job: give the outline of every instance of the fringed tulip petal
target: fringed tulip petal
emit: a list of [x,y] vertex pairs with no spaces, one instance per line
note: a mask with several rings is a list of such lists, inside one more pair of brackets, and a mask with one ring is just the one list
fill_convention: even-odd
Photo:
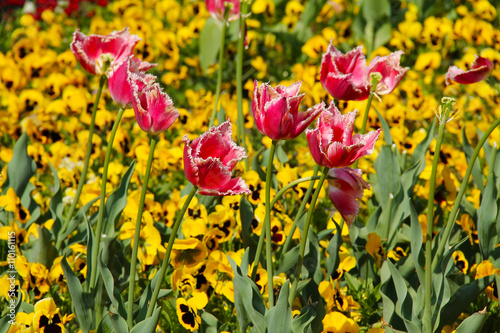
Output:
[[461,84],[470,84],[482,81],[489,76],[493,68],[493,63],[489,60],[483,57],[477,56],[469,71],[465,71],[455,66],[449,67],[448,71],[445,76],[447,85],[451,84],[451,80]]

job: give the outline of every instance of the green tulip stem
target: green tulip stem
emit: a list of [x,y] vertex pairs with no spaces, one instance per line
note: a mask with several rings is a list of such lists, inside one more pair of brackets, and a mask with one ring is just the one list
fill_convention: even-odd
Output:
[[[301,178],[291,182],[280,190],[274,197],[271,202],[271,207],[273,207],[276,202],[280,199],[283,194],[291,188],[301,183],[305,182],[314,181],[321,178],[318,176],[307,177]],[[259,258],[262,251],[265,235],[266,234],[262,232],[259,238],[256,254],[259,254],[255,261],[255,265],[253,266],[252,275],[252,279],[255,280],[257,272]],[[294,223],[295,228],[293,228],[293,232],[297,225]]]
[[165,254],[159,273],[158,271],[159,276],[154,289],[149,307],[147,312],[146,319],[151,317],[156,304],[157,299],[159,294],[160,288],[164,278],[167,267],[170,261],[170,256],[177,234],[185,213],[192,199],[196,193],[199,187],[194,186],[188,196],[173,226],[172,232],[170,235]]
[[440,119],[440,123],[438,131],[438,135],[434,153],[430,179],[429,193],[427,211],[427,225],[425,247],[425,260],[424,297],[424,322],[425,332],[430,333],[433,331],[432,322],[432,306],[431,302],[432,298],[432,244],[433,228],[435,187],[437,167],[439,162],[440,148],[444,134],[447,116],[450,109],[449,105],[443,105],[444,111],[444,118]]
[[98,218],[96,228],[95,237],[95,241],[94,245],[92,249],[92,261],[89,282],[90,280],[89,288],[90,290],[94,289],[97,277],[98,257],[99,250],[102,236],[102,228],[105,206],[106,188],[109,164],[112,151],[113,144],[117,130],[119,126],[122,116],[124,112],[124,109],[120,109],[113,125],[109,141],[107,146],[105,158],[103,167],[103,171],[101,179],[101,187],[100,202],[98,214]]
[[219,53],[219,64],[216,89],[216,94],[215,103],[210,118],[209,127],[214,126],[215,118],[217,113],[222,83],[223,62],[224,58],[224,52],[226,35],[227,19],[230,11],[226,9],[225,18],[222,24],[221,37],[221,41]]
[[[248,8],[248,1],[241,1],[240,6],[240,28],[240,35],[237,46],[238,50],[237,53],[236,76],[237,100],[237,139],[238,143],[244,147],[246,152],[248,150],[246,145],[245,134],[243,107],[243,64],[244,44],[245,34],[246,16]],[[249,169],[248,159],[245,159],[245,164],[247,172]]]
[[459,208],[466,190],[473,167],[478,156],[484,144],[492,132],[496,128],[500,125],[500,117],[490,126],[481,139],[477,145],[472,155],[467,168],[465,175],[463,179],[458,193],[451,212],[449,216],[441,239],[438,243],[438,247],[436,252],[432,261],[432,272],[434,272],[437,266],[441,261],[445,247],[448,242],[449,237],[453,226],[455,221],[458,214]]
[[68,225],[72,218],[80,197],[83,187],[86,182],[86,178],[89,166],[90,157],[92,150],[92,140],[94,131],[96,115],[101,94],[107,78],[104,74],[100,78],[99,86],[94,103],[91,117],[91,121],[89,127],[89,135],[87,143],[87,148],[84,163],[84,165],[81,176],[74,199],[69,209],[68,213],[59,233],[58,238],[56,243],[56,247],[59,251],[63,241],[62,236],[67,229]]
[[308,241],[308,234],[311,223],[315,205],[321,191],[322,191],[322,187],[325,180],[329,171],[329,167],[324,167],[323,172],[317,186],[311,201],[305,225],[304,226],[300,247],[298,261],[296,267],[296,271],[293,283],[290,291],[289,298],[289,303],[291,307],[296,295],[298,283],[300,279],[304,257],[305,252],[305,248]]
[[[290,247],[293,237],[292,237],[297,227],[298,223],[298,222],[302,216],[309,199],[314,188],[314,184],[315,182],[314,181],[310,183],[310,184],[302,200],[302,202],[296,215],[294,221],[283,246],[282,252],[281,253],[283,254],[287,252]],[[318,172],[320,167],[316,164],[313,170],[313,177],[317,175]]]
[[268,294],[269,310],[274,306],[273,278],[272,251],[271,224],[271,213],[272,207],[270,195],[271,185],[272,181],[273,163],[277,142],[273,140],[271,146],[266,174],[266,190],[265,195],[266,203],[265,207],[266,209],[266,213],[264,223],[265,230],[266,236],[266,267],[268,278]]
[[[133,316],[134,294],[135,280],[137,261],[137,256],[139,245],[140,232],[143,212],[145,199],[147,191],[148,183],[153,160],[155,147],[158,139],[156,136],[151,136],[150,141],[150,148],[141,194],[136,222],[131,259],[129,281],[128,301],[127,308],[127,323],[130,330],[133,326]],[[154,309],[154,306],[150,307]]]

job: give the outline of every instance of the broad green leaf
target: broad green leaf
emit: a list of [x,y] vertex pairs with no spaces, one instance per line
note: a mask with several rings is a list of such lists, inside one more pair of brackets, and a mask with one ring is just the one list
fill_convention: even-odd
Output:
[[127,323],[126,323],[125,319],[120,316],[121,315],[114,314],[110,312],[109,314],[109,318],[113,327],[115,332],[125,333],[129,332]]
[[275,272],[276,274],[285,273],[289,272],[292,268],[294,268],[298,260],[298,257],[300,249],[300,244],[284,253],[281,257]]
[[410,212],[411,230],[412,234],[411,239],[411,255],[412,255],[415,267],[420,283],[420,285],[424,285],[424,279],[425,273],[424,269],[425,265],[425,258],[424,254],[422,250],[423,240],[423,236],[420,222],[419,222],[417,213],[412,203],[410,201]]
[[378,180],[378,184],[376,189],[373,190],[383,208],[388,202],[390,194],[394,195],[398,193],[401,186],[400,182],[401,172],[399,164],[390,146],[383,146],[374,163],[374,167],[376,171],[376,175]]
[[387,22],[383,24],[376,30],[373,43],[373,48],[374,50],[381,46],[385,45],[390,39],[391,38],[392,26],[390,22]]
[[[9,314],[7,314],[2,318],[0,320],[0,333],[7,333],[11,327],[13,322],[14,324],[15,322],[15,317],[11,318]],[[14,314],[17,314],[23,304],[29,304],[22,302],[18,297],[17,302],[14,308]],[[8,307],[8,304],[4,304],[5,309],[9,308]],[[26,313],[30,313],[33,312],[33,308],[32,311]],[[6,302],[8,302],[7,299]]]
[[386,144],[386,145],[391,146],[393,143],[392,137],[390,132],[390,128],[387,122],[375,107],[372,108],[376,111],[379,120],[382,126],[384,136],[384,140]]
[[417,175],[421,175],[420,174],[424,169],[426,164],[425,161],[425,156],[428,149],[434,137],[435,130],[436,126],[436,119],[434,119],[428,129],[427,134],[423,141],[418,144],[413,153],[413,161],[412,165],[420,161],[419,167],[419,171],[417,171]]
[[294,318],[293,317],[292,324],[292,332],[295,333],[301,333],[306,332],[306,327],[313,321],[316,316],[316,312],[314,307],[312,305],[308,305],[301,309],[301,314]]
[[234,289],[234,303],[237,315],[239,326],[241,330],[245,331],[247,327],[251,324],[253,325],[256,332],[262,333],[266,333],[266,324],[264,315],[266,310],[264,305],[263,300],[258,288],[252,280],[247,276],[242,275],[240,267],[238,267],[232,258],[228,256],[228,259],[232,267],[235,274],[233,279]]
[[131,177],[135,168],[135,161],[133,161],[123,176],[119,185],[114,192],[110,195],[106,201],[106,206],[104,223],[103,230],[108,237],[114,237],[117,224],[118,224],[121,214],[127,204],[127,193]]
[[50,201],[49,206],[54,223],[51,229],[51,233],[57,236],[60,230],[63,221],[63,217],[62,215],[64,207],[62,200],[62,194],[59,177],[58,178],[57,170],[53,167],[51,163],[49,162],[50,167],[54,181],[54,185],[52,191],[52,196]]
[[289,288],[290,284],[288,280],[283,285],[280,291],[278,299],[275,306],[268,311],[265,315],[267,326],[268,332],[284,333],[288,333],[292,330],[291,326],[292,322],[292,314],[290,306],[288,302]]
[[328,1],[324,0],[310,0],[306,3],[304,11],[301,16],[294,29],[293,33],[297,35],[297,39],[303,43],[305,43],[310,37],[312,35],[311,26],[313,24],[324,5]]
[[[139,311],[136,318],[135,318],[137,322],[141,322],[146,318],[148,307],[151,306],[148,301],[150,301],[155,287],[158,280],[159,274],[155,274],[152,280],[143,292],[139,300]],[[167,295],[172,291],[169,289],[160,289],[158,296],[158,300]]]
[[480,333],[489,314],[484,310],[475,313],[464,320],[459,326],[456,330],[455,333]]
[[205,311],[201,313],[201,316],[203,329],[205,333],[217,333],[218,331],[218,327],[220,323],[216,317],[210,313]]
[[245,197],[246,196],[241,196],[240,205],[240,214],[242,227],[241,234],[242,241],[245,248],[249,248],[255,245],[251,237],[252,231],[251,225],[253,220],[254,216],[253,208],[251,204]]
[[441,310],[439,330],[446,325],[453,323],[469,306],[494,280],[494,275],[491,275],[475,280],[470,283],[462,285],[451,297],[447,303],[443,306]]
[[[479,190],[480,190],[482,194],[484,190],[484,178],[480,168],[479,161],[476,159],[471,173],[474,183]],[[474,150],[470,144],[466,136],[465,127],[465,125],[462,130],[462,137],[464,153],[466,158],[467,164],[470,164],[472,155]]]
[[36,172],[36,164],[32,158],[27,153],[27,144],[28,138],[26,133],[23,133],[14,146],[12,158],[7,167],[7,178],[2,187],[2,192],[5,193],[8,188],[12,187],[15,191],[18,197],[21,198],[26,189],[30,179]]
[[276,148],[275,156],[281,164],[284,164],[288,162],[289,160],[287,153],[284,150],[282,146],[283,145],[278,144]]
[[57,251],[51,241],[52,235],[44,226],[36,225],[39,237],[29,241],[27,245],[28,249],[24,253],[24,254],[28,260],[28,262],[41,263],[46,267],[51,267],[54,260],[58,255]]
[[490,253],[494,251],[495,247],[498,243],[498,236],[496,230],[496,221],[498,212],[498,208],[496,198],[497,194],[495,174],[490,173],[482,198],[481,204],[478,210],[478,218],[477,227],[480,249],[483,260],[488,259]]
[[96,197],[78,210],[76,215],[72,218],[68,224],[68,226],[63,234],[57,237],[63,237],[61,238],[66,239],[69,235],[73,233],[78,226],[80,225],[83,220],[85,215],[89,210],[92,205],[98,200],[99,200],[99,197]]
[[340,265],[339,251],[341,244],[342,246],[343,240],[341,234],[342,234],[341,227],[332,219],[337,229],[336,233],[330,241],[328,245],[326,250],[329,256],[325,261],[326,275],[327,279],[332,276],[333,272],[337,270],[339,263]]
[[110,271],[106,266],[101,259],[101,269],[100,273],[103,280],[106,291],[111,302],[120,316],[125,320],[127,319],[127,315],[124,303],[121,295],[119,291],[115,286],[114,279]]
[[93,301],[89,298],[87,294],[83,292],[82,287],[78,278],[72,270],[67,261],[64,255],[60,263],[67,281],[68,288],[70,293],[72,303],[74,307],[75,311],[76,318],[83,333],[89,333],[92,322],[92,314],[90,309],[93,307]]
[[[93,262],[92,258],[93,248],[96,244],[95,243],[95,238],[92,227],[91,226],[85,214],[84,216],[84,220],[86,224],[87,230],[87,253],[89,254],[87,257],[87,276],[92,276],[92,266],[93,268],[92,262]],[[85,283],[90,283],[89,279],[85,279]],[[97,244],[98,248],[101,244]],[[86,289],[90,291],[90,288]],[[99,254],[97,256],[99,259]],[[98,250],[99,252],[99,247]]]
[[214,19],[210,17],[206,21],[205,25],[200,34],[200,43],[199,56],[200,64],[204,71],[206,71],[208,67],[216,61],[219,50],[220,49],[222,29],[221,23]]
[[218,124],[222,124],[227,118],[224,108],[223,109],[221,102],[219,105],[219,109],[216,116],[218,123]]
[[361,4],[361,12],[365,20],[370,21],[379,21],[390,17],[391,13],[391,9],[389,0],[380,0],[376,1],[368,0],[364,0]]
[[[157,307],[154,311],[152,315],[148,318],[140,322],[134,326],[130,332],[131,333],[153,333],[156,331],[156,327],[158,322],[161,310],[161,307]],[[151,305],[149,306],[153,306],[155,305]]]

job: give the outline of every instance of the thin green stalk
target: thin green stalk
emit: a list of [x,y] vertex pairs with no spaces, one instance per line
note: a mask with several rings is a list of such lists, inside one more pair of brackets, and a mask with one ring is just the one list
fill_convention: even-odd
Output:
[[374,94],[375,93],[371,92],[368,99],[364,114],[363,119],[363,121],[361,129],[359,133],[361,134],[365,134],[368,117],[372,102]]
[[84,185],[86,182],[86,178],[88,170],[91,152],[92,152],[92,139],[94,131],[96,115],[99,102],[104,85],[106,81],[106,75],[101,75],[100,82],[95,101],[94,102],[90,125],[89,126],[89,136],[87,144],[87,149],[84,162],[84,165],[81,176],[74,199],[71,205],[65,220],[62,226],[57,239],[56,247],[59,251],[63,241],[62,236],[66,230],[68,225],[72,218]]
[[433,259],[432,264],[432,272],[434,272],[441,260],[445,247],[448,242],[449,237],[453,226],[456,219],[461,202],[466,190],[473,167],[478,156],[484,144],[494,129],[500,125],[500,119],[497,119],[484,134],[483,136],[477,145],[472,155],[470,160],[464,177],[462,181],[460,189],[455,201],[451,212],[448,218],[443,235],[438,243],[438,247]]
[[424,326],[426,332],[431,333],[433,328],[432,325],[432,306],[431,302],[432,298],[432,240],[434,204],[436,173],[439,160],[440,148],[444,134],[444,131],[446,123],[447,114],[449,109],[446,106],[445,111],[445,118],[440,120],[440,122],[434,154],[430,180],[429,193],[427,212],[427,226],[425,248],[425,273],[424,284],[425,288],[424,303]]
[[[244,119],[242,102],[243,98],[243,78],[242,80],[243,72],[243,58],[244,48],[245,30],[245,26],[246,16],[248,8],[248,1],[241,1],[240,8],[240,37],[238,41],[238,48],[237,59],[236,74],[237,96],[237,110],[238,114],[237,119],[237,137],[238,141],[245,149],[245,151],[248,151],[246,144],[245,135]],[[245,159],[246,170],[249,170],[248,159]]]
[[[133,327],[133,312],[134,298],[135,276],[136,272],[137,256],[139,244],[139,239],[144,205],[148,184],[150,172],[152,165],[154,154],[155,147],[158,139],[156,136],[151,136],[150,143],[150,150],[147,163],[145,176],[143,182],[143,186],[140,199],[138,212],[136,221],[136,225],[134,237],[132,254],[131,258],[129,282],[128,300],[127,309],[127,323],[130,329]],[[152,305],[151,308],[155,308]]]
[[218,105],[220,96],[222,81],[223,64],[224,56],[225,41],[226,37],[227,18],[229,13],[230,12],[226,10],[225,18],[222,24],[221,37],[221,41],[219,53],[219,65],[217,81],[216,90],[216,97],[215,102],[210,119],[209,126],[210,127],[214,126],[215,119],[218,109]]
[[[310,177],[306,177],[298,179],[290,183],[281,189],[274,197],[271,201],[271,206],[272,208],[275,204],[281,197],[286,191],[300,183],[305,182],[318,180],[321,177],[317,176],[312,176]],[[265,233],[261,232],[261,235],[260,235],[256,253],[259,253],[259,258],[262,251],[263,243],[264,243]],[[254,280],[256,277],[258,265],[258,262],[260,259],[256,257],[255,264],[252,271],[252,279]]]
[[307,242],[309,229],[311,224],[314,208],[318,197],[322,189],[323,184],[327,176],[329,169],[328,167],[324,167],[323,172],[317,186],[311,201],[305,225],[304,226],[302,238],[300,246],[298,262],[297,262],[295,275],[290,292],[289,297],[289,303],[291,307],[296,295],[298,283],[300,279],[304,257],[305,249]]
[[95,243],[92,250],[92,265],[90,275],[90,282],[89,289],[93,289],[95,286],[95,282],[97,275],[98,260],[98,256],[102,234],[102,225],[105,208],[105,203],[106,187],[109,164],[113,145],[114,139],[122,117],[125,109],[120,109],[118,112],[117,117],[113,125],[109,141],[107,147],[101,180],[101,186],[100,203],[98,215],[98,219],[96,227],[95,237]]
[[274,306],[273,278],[272,253],[271,225],[271,211],[272,207],[271,203],[270,192],[272,180],[273,163],[274,157],[277,141],[272,140],[272,143],[266,173],[266,191],[265,195],[266,209],[266,213],[265,217],[264,224],[266,235],[266,267],[268,278],[268,292],[269,310]]
[[191,201],[198,189],[198,187],[194,186],[190,193],[181,210],[173,226],[172,232],[169,238],[165,255],[160,270],[157,274],[159,274],[159,277],[154,289],[151,300],[150,305],[147,312],[146,319],[151,316],[155,307],[157,299],[160,289],[162,283],[165,275],[166,269],[170,261],[170,256],[175,240],[177,234],[185,213]]
[[[302,200],[302,202],[296,215],[290,231],[286,239],[281,253],[283,254],[287,252],[291,244],[293,237],[292,237],[297,227],[299,221],[303,214],[304,210],[314,188],[314,183],[316,182],[311,182]],[[313,176],[316,176],[318,172],[320,167],[316,164],[313,170]]]

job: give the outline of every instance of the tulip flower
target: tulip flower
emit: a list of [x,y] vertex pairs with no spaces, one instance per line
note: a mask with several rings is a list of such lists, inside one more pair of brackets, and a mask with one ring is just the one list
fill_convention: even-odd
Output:
[[409,68],[404,68],[399,65],[400,58],[403,53],[402,51],[395,52],[385,57],[376,56],[368,67],[366,61],[362,51],[364,47],[360,46],[344,54],[336,49],[330,41],[327,51],[324,55],[323,53],[320,76],[320,81],[327,92],[334,98],[340,100],[363,100],[368,98],[370,94],[370,74],[376,72],[380,73],[382,77],[374,91],[377,95],[384,95],[392,92],[402,79]]
[[142,39],[137,36],[129,33],[128,28],[125,28],[119,32],[114,31],[110,34],[105,36],[99,35],[94,35],[86,36],[77,29],[73,35],[73,40],[71,44],[72,51],[84,69],[94,75],[101,75],[105,74],[109,76],[113,69],[126,61],[133,52],[134,46]]
[[150,74],[145,74],[145,71],[157,65],[142,61],[134,56],[130,56],[128,60],[124,61],[123,63],[113,70],[109,78],[109,92],[114,101],[122,108],[129,108],[133,106],[133,85],[137,86],[137,90],[142,90],[146,85],[151,85],[155,82],[156,77]]
[[322,112],[318,118],[315,129],[306,131],[309,147],[312,155],[317,164],[324,167],[333,168],[340,168],[349,166],[361,157],[372,153],[376,141],[380,135],[381,129],[364,134],[353,134],[354,123],[357,112],[356,110],[343,116],[332,101],[329,108]]
[[303,112],[299,112],[299,105],[305,94],[298,94],[301,86],[301,82],[297,82],[288,87],[278,85],[275,89],[266,83],[262,84],[259,88],[255,80],[252,109],[256,125],[259,131],[273,140],[293,139],[300,135],[324,109],[324,103],[319,104]]
[[179,116],[178,110],[174,108],[172,100],[167,94],[163,92],[161,87],[157,83],[146,86],[141,89],[132,81],[133,91],[133,100],[132,102],[138,124],[142,130],[152,135],[157,135],[168,129]]
[[483,80],[488,77],[491,72],[493,68],[493,63],[489,60],[480,56],[476,56],[475,62],[471,64],[471,70],[465,71],[455,66],[450,66],[445,76],[447,85],[451,84],[451,80],[461,84],[470,84],[478,82]]
[[345,220],[349,227],[351,226],[359,210],[359,202],[356,200],[363,196],[364,189],[368,189],[370,186],[366,181],[361,178],[361,169],[341,168],[332,168],[328,173],[328,175],[333,178],[328,180],[329,185],[328,194],[329,192],[329,197],[333,204]]
[[227,19],[228,22],[237,20],[239,18],[240,10],[240,0],[205,0],[206,5],[209,12],[213,18],[219,21],[224,21],[225,17],[226,7],[229,12]]
[[216,127],[212,127],[206,132],[191,142],[185,134],[183,141],[185,142],[184,153],[184,166],[186,178],[194,185],[199,187],[199,193],[204,195],[215,196],[222,196],[244,194],[242,193],[250,194],[251,192],[242,178],[231,178],[233,169],[240,160],[247,157],[244,148],[239,146],[233,141],[232,137],[231,122],[229,120]]

